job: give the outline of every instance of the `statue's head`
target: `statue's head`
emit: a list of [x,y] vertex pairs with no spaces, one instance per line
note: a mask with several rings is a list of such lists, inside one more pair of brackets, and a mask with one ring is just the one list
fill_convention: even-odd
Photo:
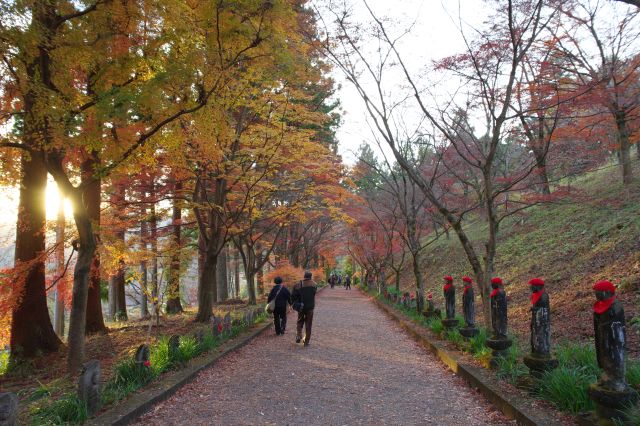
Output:
[[491,286],[493,289],[497,289],[501,287],[503,284],[503,280],[499,277],[495,277],[491,279]]
[[449,275],[443,277],[445,284],[452,284],[453,282],[453,277]]
[[537,293],[543,290],[544,286],[544,280],[543,280],[539,278],[534,278],[529,281],[530,288],[533,293]]
[[468,276],[463,276],[462,279],[465,285],[471,285],[473,282],[473,280]]
[[593,287],[597,300],[606,300],[614,296],[615,292],[615,286],[609,281],[604,280],[596,283]]

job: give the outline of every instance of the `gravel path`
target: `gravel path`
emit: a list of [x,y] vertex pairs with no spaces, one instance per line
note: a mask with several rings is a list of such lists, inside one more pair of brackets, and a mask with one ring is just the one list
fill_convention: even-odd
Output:
[[142,425],[189,424],[279,424],[349,425],[354,424],[400,424],[467,425],[512,424],[478,393],[468,387],[409,337],[357,290],[323,289],[316,302],[311,346],[303,347],[294,343],[295,317],[291,313],[285,336],[275,336],[273,331],[263,334],[236,352],[224,358],[138,421]]

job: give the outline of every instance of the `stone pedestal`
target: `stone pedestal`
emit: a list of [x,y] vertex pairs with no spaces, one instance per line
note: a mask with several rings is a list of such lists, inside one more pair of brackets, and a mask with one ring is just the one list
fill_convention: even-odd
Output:
[[468,339],[474,337],[479,334],[479,329],[475,327],[469,327],[467,326],[459,329],[459,333],[464,337]]
[[551,356],[541,356],[537,354],[531,353],[528,355],[524,356],[523,361],[525,365],[529,368],[530,374],[532,377],[538,379],[547,371],[554,369],[558,367],[558,360]]
[[442,322],[445,328],[450,329],[452,329],[460,325],[457,319],[455,318],[445,318],[447,319],[443,319]]
[[95,360],[92,360],[85,364],[78,381],[78,399],[86,404],[87,413],[91,416],[95,414],[100,409],[100,383],[101,371],[99,361]]
[[499,358],[505,357],[507,355],[509,347],[512,345],[512,340],[505,338],[495,338],[493,337],[486,340],[486,346],[492,349],[492,358],[490,362],[490,367],[497,367]]
[[631,387],[621,391],[616,391],[605,388],[596,383],[590,385],[587,391],[589,396],[594,402],[596,407],[595,412],[598,418],[613,421],[620,421],[625,422],[626,418],[623,411],[636,403],[638,399],[638,394]]

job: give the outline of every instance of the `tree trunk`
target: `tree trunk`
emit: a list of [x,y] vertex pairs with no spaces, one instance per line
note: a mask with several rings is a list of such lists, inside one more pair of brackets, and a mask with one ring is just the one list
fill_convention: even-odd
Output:
[[[109,279],[109,314],[113,321],[128,321],[128,316],[126,303],[125,286],[126,265],[123,259],[119,259],[118,264],[118,268],[115,272]],[[124,248],[125,246],[125,239],[126,229],[121,217],[120,218],[119,210],[123,204],[125,199],[125,188],[122,182],[114,182],[112,192],[110,196],[110,201],[113,211],[113,215],[117,222],[115,234],[116,241]]]
[[246,277],[248,293],[248,305],[256,305],[257,303],[256,295],[255,280],[255,271],[247,271],[245,268],[245,273]]
[[[158,248],[157,225],[157,220],[155,202],[152,201],[149,223],[151,254],[152,255],[151,262],[151,299],[153,307],[153,314],[158,319],[160,308],[160,301],[158,275]],[[155,185],[152,183],[152,197],[155,197]]]
[[201,322],[207,322],[211,316],[212,312],[214,291],[216,287],[215,287],[217,268],[217,257],[214,250],[210,247],[207,247],[207,250],[203,264],[202,273],[199,278],[198,289],[198,311],[196,317],[196,321]]
[[59,200],[59,204],[56,227],[56,243],[55,258],[56,270],[55,279],[58,280],[55,287],[54,300],[54,329],[57,335],[62,339],[64,338],[64,329],[65,309],[63,289],[65,280],[62,276],[64,272],[65,264],[65,229],[66,221],[64,207],[64,196],[60,193]]
[[625,112],[620,110],[615,113],[616,124],[618,132],[618,137],[620,152],[620,160],[622,167],[623,184],[627,185],[631,183],[633,179],[633,174],[631,160],[630,146],[629,135],[630,135]]
[[67,358],[68,372],[72,375],[79,370],[84,360],[85,345],[84,345],[89,286],[91,271],[95,258],[96,244],[92,226],[92,221],[83,203],[83,194],[76,190],[71,193],[70,197],[74,206],[74,218],[79,237],[79,241],[76,245],[78,253],[74,270],[74,278],[72,302],[68,340],[68,354]]
[[[262,266],[258,266],[254,269],[256,269],[257,291],[258,295],[262,296],[263,295],[265,290],[264,287],[264,273],[263,268]],[[261,264],[263,259],[260,257],[263,255],[258,255],[260,256],[254,260],[257,262],[257,265]]]
[[546,164],[546,154],[542,153],[537,150],[533,150],[536,160],[537,175],[538,175],[540,187],[540,192],[545,195],[550,195],[551,193],[548,174]]
[[46,301],[45,272],[43,255],[45,248],[45,193],[47,182],[47,172],[39,156],[24,154],[21,159],[22,175],[16,232],[15,259],[16,266],[20,269],[27,268],[21,280],[14,282],[13,292],[22,294],[13,308],[10,343],[12,359],[34,356],[41,352],[45,353],[56,351],[61,343],[52,326]]
[[218,256],[217,267],[217,279],[216,283],[217,291],[217,299],[221,302],[227,300],[228,296],[228,286],[227,263],[227,247],[225,246],[222,250]]
[[[141,273],[140,286],[141,297],[140,304],[140,317],[143,319],[149,317],[148,303],[148,299],[147,295],[148,291],[148,269],[146,260],[142,260],[140,264]],[[146,250],[147,246],[147,225],[145,221],[142,221],[140,227],[141,240],[142,250]],[[143,215],[146,214],[146,210],[143,211]]]
[[237,300],[240,296],[240,256],[239,252],[236,250],[233,252],[235,253],[234,257],[235,281],[235,297]]
[[[103,317],[101,301],[101,297],[100,260],[98,252],[94,249],[94,258],[91,265],[86,318],[86,327],[85,332],[88,334],[107,331]],[[97,179],[86,186],[82,194],[83,202],[93,229],[97,231],[100,225],[101,184],[101,180]],[[81,165],[82,179],[87,181],[93,178],[95,168],[100,164],[96,154],[92,153]]]
[[[183,312],[180,297],[180,267],[181,245],[181,207],[178,199],[174,197],[172,211],[173,239],[174,251],[173,249],[169,267],[169,277],[167,287],[167,294],[166,313],[173,314]],[[177,182],[175,186],[174,196],[177,196],[182,188],[181,183]]]

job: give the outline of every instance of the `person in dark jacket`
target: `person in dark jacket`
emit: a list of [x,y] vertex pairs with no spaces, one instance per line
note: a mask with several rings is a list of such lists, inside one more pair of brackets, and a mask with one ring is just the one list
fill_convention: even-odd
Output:
[[290,293],[284,284],[282,278],[276,277],[274,280],[274,285],[269,294],[267,302],[269,302],[275,299],[275,308],[273,313],[276,335],[282,335],[285,333],[287,318],[287,304],[290,298]]
[[[302,308],[298,313],[296,336],[296,343],[300,343],[302,339],[305,347],[309,345],[311,333],[315,303],[315,297],[317,289],[316,283],[312,279],[312,273],[309,271],[305,271],[304,275],[304,279],[294,286],[292,294],[292,303],[297,302],[302,302]],[[305,331],[304,340],[302,337],[302,329],[304,325]]]

